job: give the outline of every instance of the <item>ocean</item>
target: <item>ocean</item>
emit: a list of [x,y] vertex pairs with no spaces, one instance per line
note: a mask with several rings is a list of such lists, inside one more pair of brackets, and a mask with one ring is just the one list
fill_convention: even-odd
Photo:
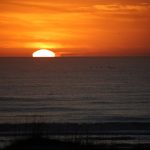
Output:
[[96,57],[82,58],[78,57],[70,58],[63,58],[0,58],[0,123],[17,123],[32,122],[36,121],[40,122],[59,123],[90,123],[113,122],[150,122],[150,57]]

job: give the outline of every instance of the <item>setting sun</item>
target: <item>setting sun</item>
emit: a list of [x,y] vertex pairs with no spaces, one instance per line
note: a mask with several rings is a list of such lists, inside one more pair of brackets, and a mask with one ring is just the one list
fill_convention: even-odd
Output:
[[53,52],[49,50],[43,49],[39,49],[41,50],[36,51],[31,55],[34,57],[56,57],[56,54]]

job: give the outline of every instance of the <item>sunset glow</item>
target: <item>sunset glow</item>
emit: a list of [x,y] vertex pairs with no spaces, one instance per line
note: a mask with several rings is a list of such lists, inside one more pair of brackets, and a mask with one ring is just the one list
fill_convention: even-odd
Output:
[[43,49],[36,51],[31,55],[34,57],[55,57],[56,56],[55,53],[49,50]]
[[57,0],[53,1],[49,0],[2,0],[0,7],[0,21],[1,19],[0,28],[0,56],[31,56],[34,50],[40,47],[49,49],[54,48],[57,53],[61,54],[61,56],[112,56],[117,55],[121,56],[132,55],[134,56],[139,55],[150,55],[150,46],[149,41],[150,29],[149,31],[150,23],[150,0],[122,0],[124,1],[114,0],[107,1],[101,0]]

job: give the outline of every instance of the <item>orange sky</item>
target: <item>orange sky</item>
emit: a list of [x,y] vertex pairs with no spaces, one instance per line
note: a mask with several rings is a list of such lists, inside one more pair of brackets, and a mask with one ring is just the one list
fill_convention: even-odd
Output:
[[69,56],[102,56],[109,55],[107,56],[122,55],[150,55],[150,46],[149,42],[150,30],[150,0],[53,0],[0,0],[0,56],[31,56],[32,52],[41,48],[46,48],[52,50],[58,54],[56,55]]

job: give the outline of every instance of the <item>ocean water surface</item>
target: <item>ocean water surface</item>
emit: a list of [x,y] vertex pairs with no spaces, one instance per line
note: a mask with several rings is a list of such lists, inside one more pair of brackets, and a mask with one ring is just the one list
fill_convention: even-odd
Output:
[[34,121],[47,122],[75,122],[79,123],[112,122],[116,121],[119,122],[127,121],[136,122],[150,122],[150,61],[150,57],[103,57],[89,58],[16,58],[0,58],[0,123],[9,122],[30,122]]

